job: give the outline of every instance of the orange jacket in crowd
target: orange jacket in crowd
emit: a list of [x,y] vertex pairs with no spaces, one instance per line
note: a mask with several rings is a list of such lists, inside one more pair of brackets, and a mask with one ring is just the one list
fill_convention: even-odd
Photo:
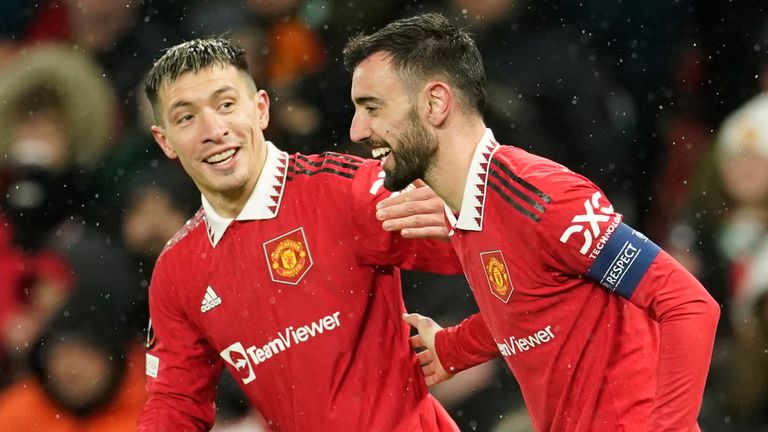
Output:
[[105,407],[87,416],[80,418],[60,408],[47,396],[39,382],[32,375],[13,384],[0,393],[0,423],[4,432],[135,432],[138,414],[146,399],[144,371],[144,349],[139,346],[131,351],[127,360],[126,374],[123,382],[117,390],[115,399]]

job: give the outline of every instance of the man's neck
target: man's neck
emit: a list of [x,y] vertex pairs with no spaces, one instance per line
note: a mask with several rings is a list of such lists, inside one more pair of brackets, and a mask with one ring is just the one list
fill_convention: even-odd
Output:
[[240,214],[253,193],[266,166],[267,155],[269,151],[265,143],[257,165],[253,171],[253,175],[243,187],[232,191],[203,193],[206,199],[218,215],[225,218],[232,219],[236,218]]
[[435,165],[425,175],[425,181],[446,203],[450,209],[456,213],[460,210],[463,199],[465,185],[476,146],[487,130],[482,120],[478,119],[461,123],[457,123],[454,127],[448,128],[438,133],[439,151]]
[[246,185],[242,188],[236,191],[225,193],[204,194],[206,199],[217,214],[223,218],[232,219],[236,218],[241,212],[256,187],[257,181],[250,185]]

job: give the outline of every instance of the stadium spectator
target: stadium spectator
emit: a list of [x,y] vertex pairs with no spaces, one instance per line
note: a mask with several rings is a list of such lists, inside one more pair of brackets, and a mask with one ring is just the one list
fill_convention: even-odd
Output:
[[139,411],[146,398],[143,374],[144,361],[140,344],[125,322],[130,303],[129,296],[117,294],[105,301],[104,287],[98,284],[81,286],[58,311],[35,342],[31,354],[31,367],[33,374],[16,382],[0,394],[0,421],[5,432],[28,432],[32,431],[59,432],[134,431]]
[[6,64],[0,72],[0,127],[7,132],[0,137],[0,154],[4,155],[0,167],[4,179],[1,205],[6,236],[4,249],[8,254],[2,265],[8,267],[0,281],[3,300],[0,309],[0,325],[6,369],[6,379],[12,379],[23,367],[25,357],[34,338],[63,301],[90,275],[81,274],[80,257],[107,262],[111,247],[94,239],[102,237],[97,230],[83,225],[81,216],[87,203],[86,180],[88,171],[98,163],[106,148],[112,122],[113,102],[109,88],[92,62],[79,52],[64,47],[48,46],[29,50]]

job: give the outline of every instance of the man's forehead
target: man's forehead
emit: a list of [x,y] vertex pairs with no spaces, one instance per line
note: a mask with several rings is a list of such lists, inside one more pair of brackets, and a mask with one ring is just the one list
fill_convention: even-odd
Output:
[[369,56],[358,64],[354,71],[353,76],[364,76],[373,79],[386,79],[391,80],[396,79],[390,56],[386,53],[379,51]]
[[390,60],[382,53],[375,53],[362,61],[354,70],[352,80],[352,94],[353,98],[364,97],[369,97],[388,98],[404,91],[404,86],[399,77],[391,66]]
[[235,91],[242,91],[245,87],[244,80],[239,75],[239,70],[233,67],[224,68],[216,66],[212,66],[198,71],[192,71],[186,72],[173,81],[165,82],[159,88],[158,93],[159,97],[167,103],[173,103],[173,99],[191,95],[204,98],[209,96],[225,87]]

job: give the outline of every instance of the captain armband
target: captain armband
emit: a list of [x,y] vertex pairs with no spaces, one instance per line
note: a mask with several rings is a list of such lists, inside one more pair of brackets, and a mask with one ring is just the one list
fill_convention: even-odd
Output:
[[645,236],[622,222],[617,227],[593,262],[586,275],[612,291],[628,299],[630,298],[644,275],[660,251],[659,247]]

